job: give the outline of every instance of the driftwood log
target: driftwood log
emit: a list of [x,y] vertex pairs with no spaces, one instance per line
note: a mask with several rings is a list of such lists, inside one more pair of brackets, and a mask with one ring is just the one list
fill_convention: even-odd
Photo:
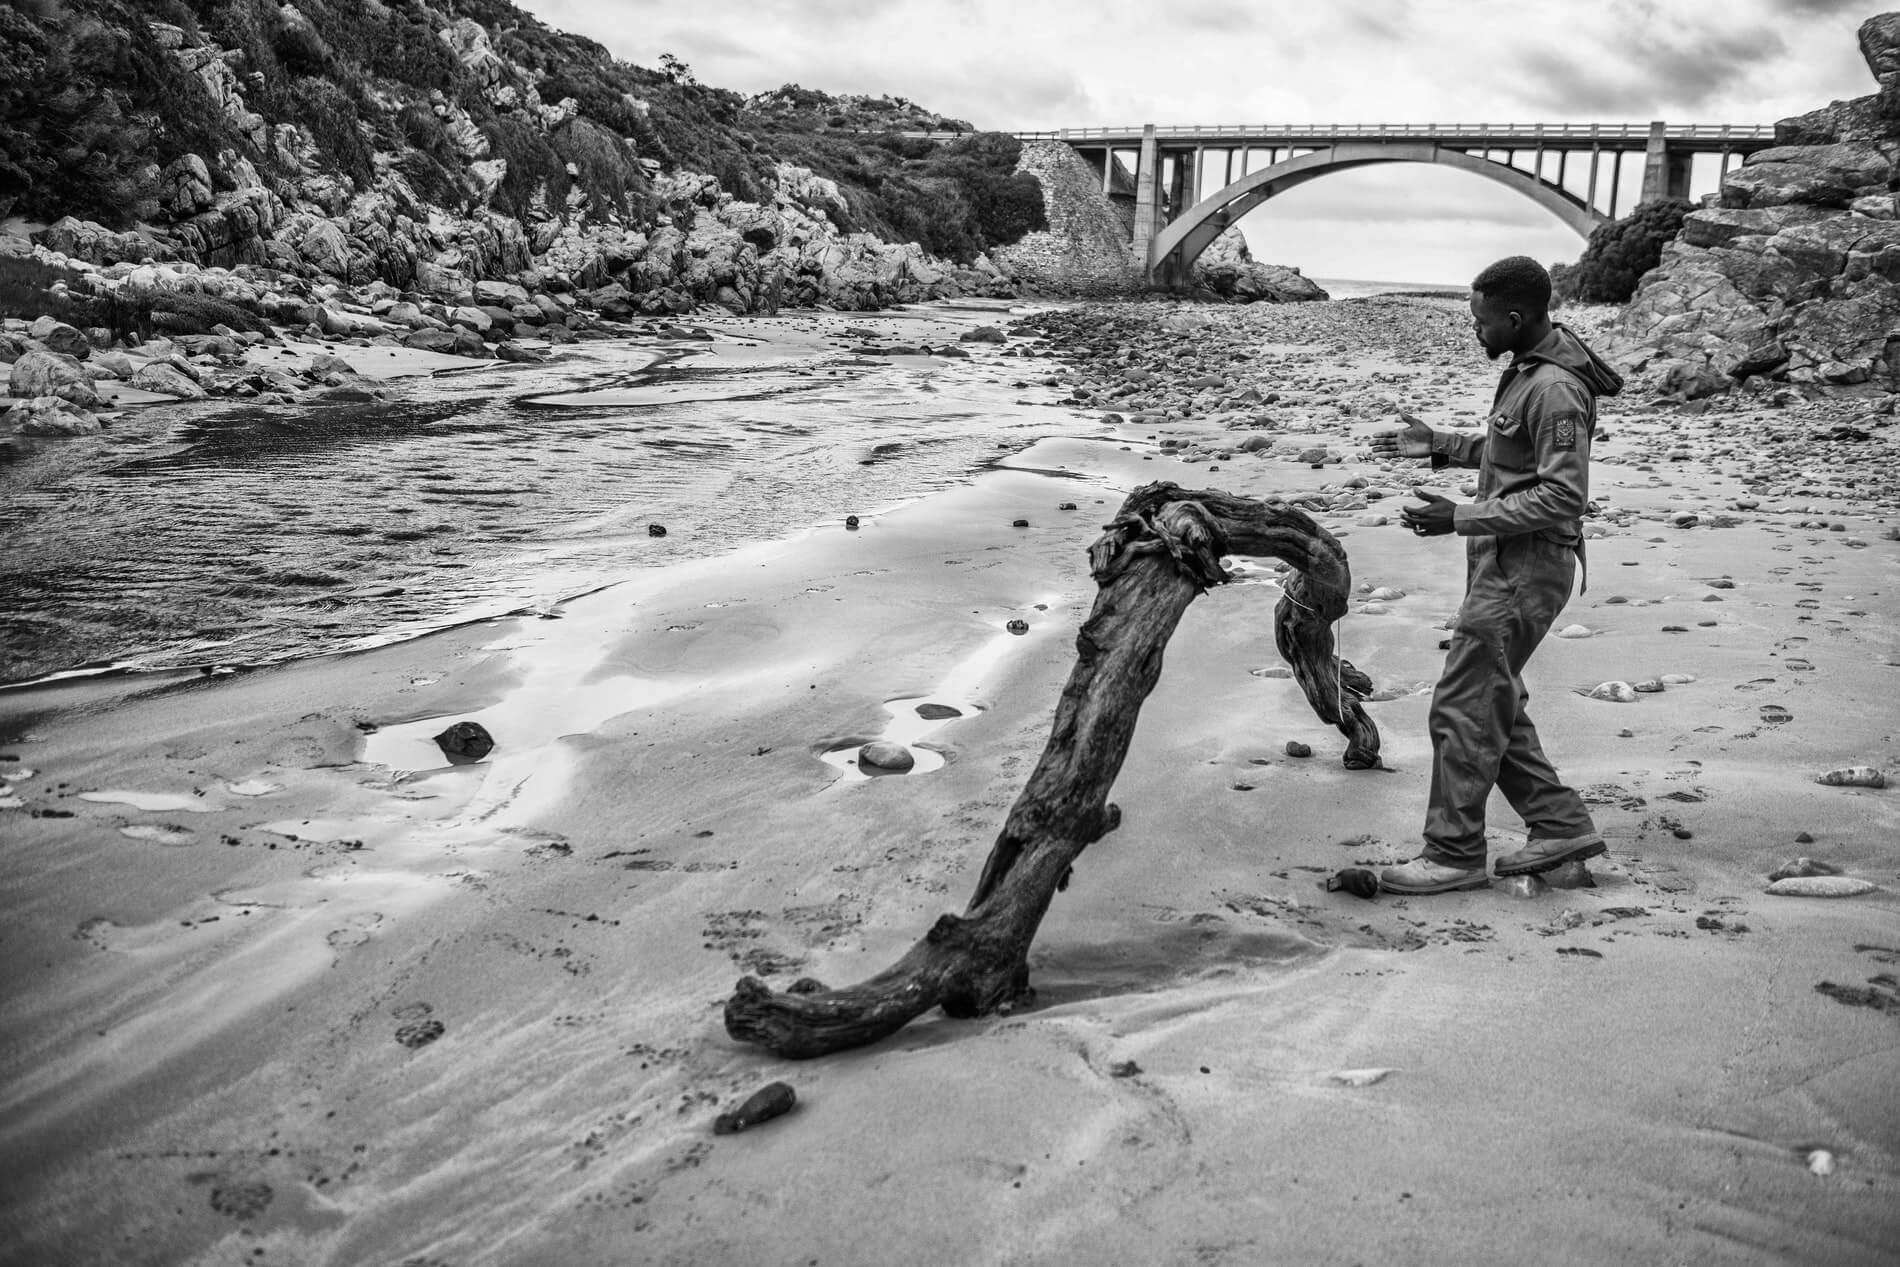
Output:
[[1347,736],[1344,763],[1350,768],[1378,767],[1379,734],[1360,704],[1372,685],[1362,672],[1336,657],[1332,625],[1347,609],[1352,579],[1343,546],[1306,513],[1283,504],[1157,482],[1133,491],[1090,552],[1091,573],[1100,587],[1091,614],[1077,635],[1077,662],[1060,696],[1046,749],[1006,820],[963,916],[945,914],[899,962],[867,981],[834,991],[808,980],[778,994],[754,977],[743,977],[725,1006],[726,1031],[737,1040],[759,1044],[783,1057],[808,1058],[876,1042],[935,1006],[956,1017],[974,1017],[1029,1001],[1027,952],[1047,908],[1082,850],[1119,825],[1120,811],[1106,799],[1127,753],[1140,708],[1161,674],[1164,649],[1186,607],[1207,588],[1231,579],[1219,563],[1223,555],[1271,556],[1293,565],[1275,612],[1276,644],[1316,713]]

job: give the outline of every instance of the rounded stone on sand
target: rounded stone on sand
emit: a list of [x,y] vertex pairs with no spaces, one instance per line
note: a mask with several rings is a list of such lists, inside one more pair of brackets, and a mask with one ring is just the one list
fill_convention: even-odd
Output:
[[1767,886],[1766,893],[1777,896],[1799,896],[1835,898],[1856,896],[1876,891],[1877,886],[1867,880],[1839,875],[1814,875],[1810,876],[1796,876],[1778,880]]
[[1883,771],[1871,766],[1855,766],[1828,771],[1816,777],[1815,782],[1825,786],[1848,787],[1861,787],[1879,789],[1887,786],[1887,779]]
[[883,740],[875,740],[864,745],[859,753],[858,764],[892,772],[906,772],[915,766],[915,758],[909,749],[903,745]]

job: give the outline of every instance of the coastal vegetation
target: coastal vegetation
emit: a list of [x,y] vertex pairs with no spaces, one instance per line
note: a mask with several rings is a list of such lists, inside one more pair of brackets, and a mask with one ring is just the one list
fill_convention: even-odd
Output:
[[[686,64],[668,53],[656,69],[619,61],[593,40],[548,28],[504,0],[395,0],[346,3],[342,0],[140,0],[3,0],[0,13],[0,212],[48,222],[66,215],[122,230],[161,213],[163,169],[186,154],[207,159],[213,193],[231,190],[235,161],[248,162],[270,184],[331,172],[357,190],[386,186],[381,169],[394,169],[413,200],[461,211],[482,202],[518,220],[580,206],[644,225],[663,212],[656,182],[667,173],[704,173],[736,200],[771,202],[781,164],[795,164],[838,186],[837,227],[919,246],[960,263],[1045,224],[1037,182],[1014,172],[1019,143],[893,98],[837,97],[792,85],[756,98],[700,83]],[[915,130],[965,133],[950,146],[901,134]],[[496,160],[498,182],[488,190],[470,168]]]
[[1575,265],[1560,264],[1551,270],[1554,289],[1560,298],[1589,303],[1627,303],[1642,276],[1659,264],[1664,247],[1679,234],[1684,219],[1696,206],[1686,199],[1658,199],[1638,205],[1629,215],[1602,225],[1592,232],[1583,255]]

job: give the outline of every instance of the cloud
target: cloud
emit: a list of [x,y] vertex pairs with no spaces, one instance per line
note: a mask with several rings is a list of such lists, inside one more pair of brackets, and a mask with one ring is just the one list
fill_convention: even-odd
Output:
[[1410,19],[1412,15],[1408,4],[1396,3],[1380,8],[1350,8],[1342,10],[1342,15],[1352,31],[1368,38],[1389,43],[1399,43],[1410,36]]
[[659,44],[663,49],[685,57],[690,63],[697,58],[714,58],[742,62],[758,62],[763,58],[752,45],[735,39],[720,30],[701,27],[687,27],[670,30]]
[[1239,0],[1185,0],[1155,13],[1153,19],[1183,26],[1192,29],[1231,32],[1255,28],[1259,20],[1253,9]]
[[1793,17],[1828,17],[1849,12],[1864,12],[1866,8],[1865,0],[1774,0],[1769,7]]
[[1617,6],[1611,13],[1619,34],[1568,48],[1545,44],[1520,53],[1520,80],[1528,105],[1565,116],[1659,116],[1670,111],[1696,111],[1784,57],[1788,47],[1779,32],[1765,24],[1736,29],[1708,30],[1662,29],[1643,4]]

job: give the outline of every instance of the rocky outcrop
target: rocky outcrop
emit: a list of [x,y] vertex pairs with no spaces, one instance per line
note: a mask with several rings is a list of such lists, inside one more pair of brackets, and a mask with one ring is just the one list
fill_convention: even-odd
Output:
[[1302,275],[1297,267],[1265,264],[1254,260],[1249,245],[1236,225],[1227,230],[1209,246],[1195,262],[1193,269],[1194,284],[1223,299],[1244,303],[1263,302],[1278,303],[1326,300],[1331,297],[1324,289]]
[[1693,398],[1757,380],[1784,380],[1814,390],[1900,390],[1900,146],[1900,13],[1870,18],[1859,30],[1861,50],[1882,91],[1779,122],[1776,138],[1786,143],[1756,153],[1726,178],[1712,205],[1689,214],[1655,270],[1645,275],[1623,314],[1611,352],[1634,369],[1648,372],[1666,393]]
[[1027,234],[1015,244],[994,249],[990,257],[1032,289],[1066,295],[1126,295],[1142,289],[1141,266],[1132,253],[1126,226],[1102,191],[1102,179],[1074,149],[1060,141],[1030,141],[1023,144],[1016,171],[1034,175],[1041,184],[1048,229]]

